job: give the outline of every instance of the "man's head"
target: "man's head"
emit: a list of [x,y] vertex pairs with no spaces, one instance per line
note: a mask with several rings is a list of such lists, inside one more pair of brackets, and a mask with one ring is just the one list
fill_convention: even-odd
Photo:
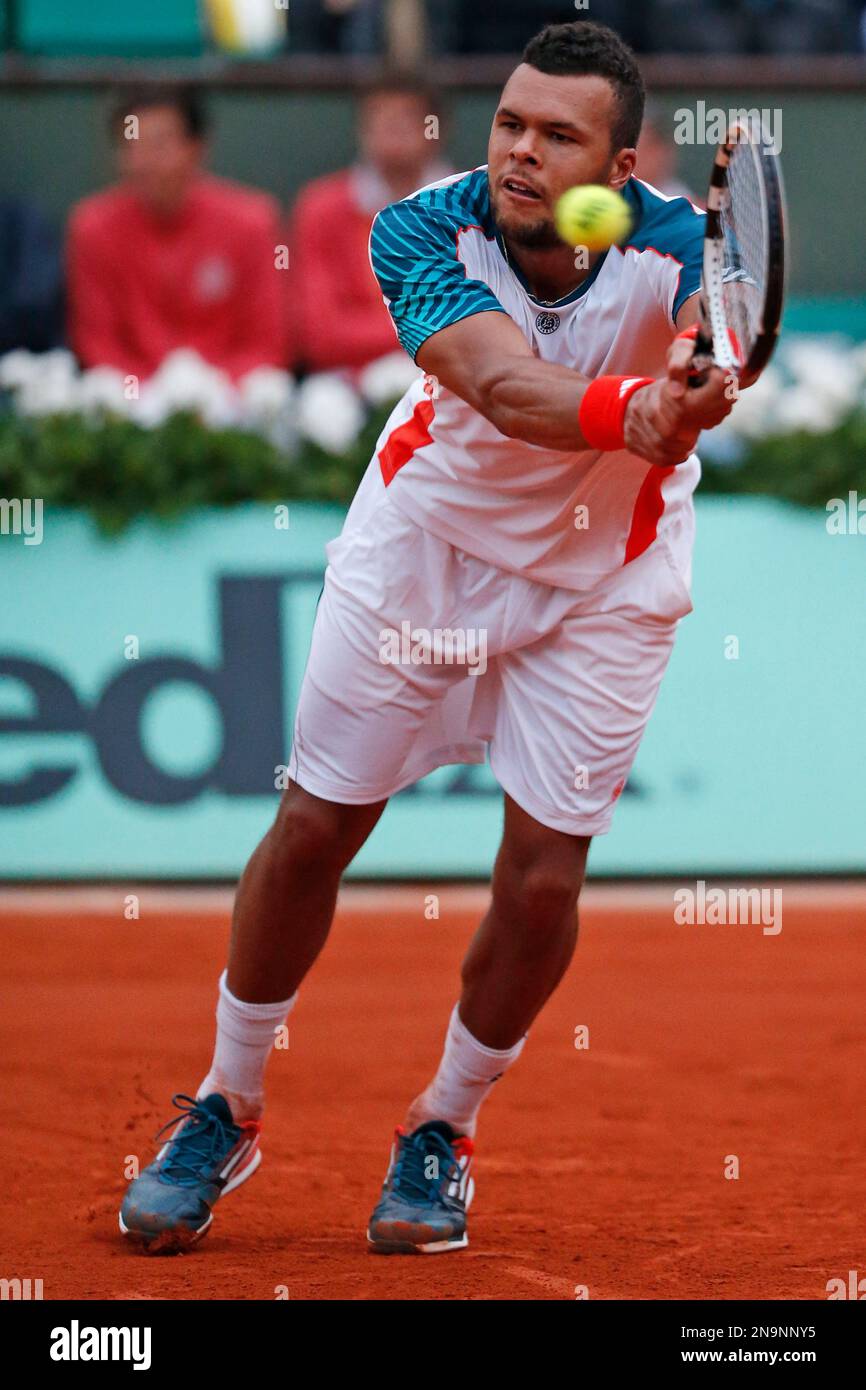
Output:
[[491,131],[488,152],[489,181],[495,217],[502,232],[519,245],[542,248],[560,245],[553,223],[553,209],[559,196],[575,184],[602,184],[620,190],[632,173],[643,114],[645,88],[633,53],[614,31],[602,25],[581,21],[547,27],[526,46],[521,62],[504,87]]
[[361,97],[358,123],[360,155],[393,187],[411,185],[411,192],[418,184],[412,182],[441,150],[440,132],[441,110],[438,97],[430,87],[411,75],[392,75],[380,79],[366,88]]
[[155,86],[125,93],[114,105],[111,124],[121,178],[156,215],[169,216],[180,208],[203,162],[207,130],[205,115],[196,92],[188,88]]

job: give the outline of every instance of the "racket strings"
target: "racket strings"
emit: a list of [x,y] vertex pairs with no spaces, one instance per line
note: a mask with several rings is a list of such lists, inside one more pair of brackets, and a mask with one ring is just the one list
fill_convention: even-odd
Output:
[[760,334],[769,272],[765,206],[765,190],[759,162],[762,157],[762,146],[747,139],[733,147],[728,170],[728,197],[721,213],[721,228],[724,240],[724,269],[722,290],[728,327],[736,339],[732,344],[736,358],[741,364],[747,361]]

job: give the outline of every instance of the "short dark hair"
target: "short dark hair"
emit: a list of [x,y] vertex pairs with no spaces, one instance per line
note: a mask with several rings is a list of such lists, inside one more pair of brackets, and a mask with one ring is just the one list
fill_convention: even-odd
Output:
[[110,124],[111,132],[115,135],[129,115],[148,108],[167,107],[173,109],[180,115],[187,135],[194,139],[204,138],[208,132],[209,124],[205,108],[198,91],[191,86],[168,83],[154,83],[122,90],[113,100]]
[[644,83],[633,52],[614,30],[604,25],[585,20],[548,25],[527,44],[522,56],[523,62],[546,74],[599,76],[608,79],[617,97],[618,115],[611,132],[613,150],[637,147],[643,118],[645,95]]

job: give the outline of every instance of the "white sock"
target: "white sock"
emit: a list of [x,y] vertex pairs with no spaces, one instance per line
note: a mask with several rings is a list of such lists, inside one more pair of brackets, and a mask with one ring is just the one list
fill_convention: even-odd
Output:
[[456,1004],[450,1019],[442,1058],[437,1073],[424,1092],[414,1100],[407,1115],[406,1126],[411,1131],[430,1120],[439,1119],[447,1121],[460,1133],[472,1136],[475,1132],[478,1110],[498,1078],[520,1056],[526,1041],[526,1035],[509,1049],[499,1050],[487,1047],[476,1040],[460,1019]]
[[210,1070],[198,1088],[197,1100],[217,1092],[226,1098],[236,1122],[259,1118],[263,1109],[264,1091],[263,1081],[266,1063],[275,1042],[276,1031],[285,1021],[297,997],[297,993],[288,1000],[271,1003],[248,1003],[235,998],[227,986],[227,971],[219,979],[219,998],[216,1011],[217,1029],[215,1048]]

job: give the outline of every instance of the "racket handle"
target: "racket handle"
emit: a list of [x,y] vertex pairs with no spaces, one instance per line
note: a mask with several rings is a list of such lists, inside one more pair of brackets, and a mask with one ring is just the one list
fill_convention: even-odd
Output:
[[691,367],[688,378],[688,386],[694,390],[706,383],[710,369],[715,365],[712,350],[712,339],[707,336],[699,326],[693,340],[695,344]]
[[697,388],[705,383],[709,369],[714,365],[712,353],[712,341],[707,336],[701,323],[697,322],[677,335],[678,339],[689,340],[694,344],[691,369],[688,378],[688,384],[690,388]]

